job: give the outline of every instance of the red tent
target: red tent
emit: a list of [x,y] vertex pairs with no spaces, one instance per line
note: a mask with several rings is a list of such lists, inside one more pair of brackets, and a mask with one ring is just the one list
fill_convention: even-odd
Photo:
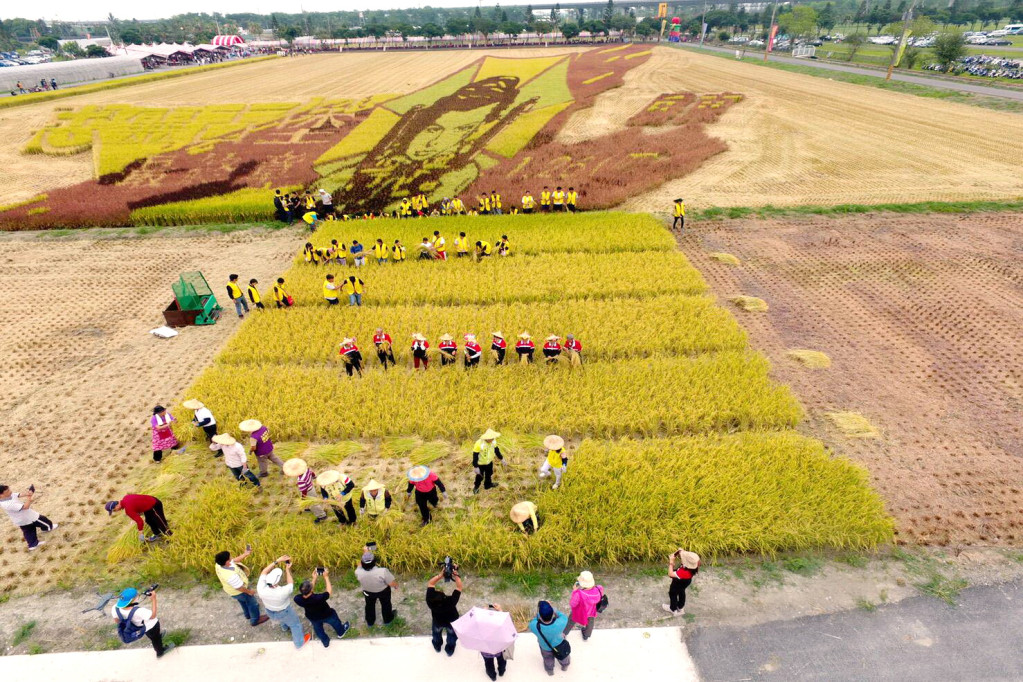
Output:
[[243,39],[237,35],[218,35],[213,37],[211,44],[215,46],[227,46],[240,45],[244,44]]

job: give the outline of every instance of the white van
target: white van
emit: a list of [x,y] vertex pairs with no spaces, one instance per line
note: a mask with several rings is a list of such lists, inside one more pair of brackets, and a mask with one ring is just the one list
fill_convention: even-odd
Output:
[[1008,24],[1002,29],[990,32],[988,35],[992,37],[999,37],[1009,35],[1023,35],[1023,24]]

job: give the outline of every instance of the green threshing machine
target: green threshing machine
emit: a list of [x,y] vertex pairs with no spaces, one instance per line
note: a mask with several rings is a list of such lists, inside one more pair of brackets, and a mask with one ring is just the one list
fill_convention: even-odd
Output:
[[197,271],[183,273],[172,287],[175,299],[163,313],[168,327],[178,327],[192,325],[204,325],[215,324],[219,318],[222,310],[202,273]]

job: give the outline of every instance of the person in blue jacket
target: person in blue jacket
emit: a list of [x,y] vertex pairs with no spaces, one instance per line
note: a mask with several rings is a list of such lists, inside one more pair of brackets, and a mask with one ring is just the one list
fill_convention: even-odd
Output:
[[538,603],[537,616],[529,622],[529,629],[537,638],[539,645],[544,667],[548,675],[554,675],[556,660],[562,670],[566,670],[570,664],[570,648],[565,640],[564,634],[569,625],[568,617],[555,609],[548,601],[543,600]]

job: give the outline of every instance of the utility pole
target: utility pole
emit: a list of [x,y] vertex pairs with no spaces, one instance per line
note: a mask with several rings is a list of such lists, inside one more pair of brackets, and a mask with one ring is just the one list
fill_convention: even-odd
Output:
[[703,47],[706,33],[707,33],[706,19],[707,5],[705,1],[702,15],[701,24],[701,36],[700,47]]
[[772,12],[768,32],[768,39],[764,47],[764,62],[768,62],[768,56],[773,40],[774,25],[776,14],[777,2],[772,3]]
[[913,1],[908,10],[904,13],[903,17],[904,23],[903,32],[898,45],[892,56],[886,75],[885,80],[887,81],[891,80],[893,70],[898,64],[905,49],[909,36],[909,29],[912,21],[916,0]]

